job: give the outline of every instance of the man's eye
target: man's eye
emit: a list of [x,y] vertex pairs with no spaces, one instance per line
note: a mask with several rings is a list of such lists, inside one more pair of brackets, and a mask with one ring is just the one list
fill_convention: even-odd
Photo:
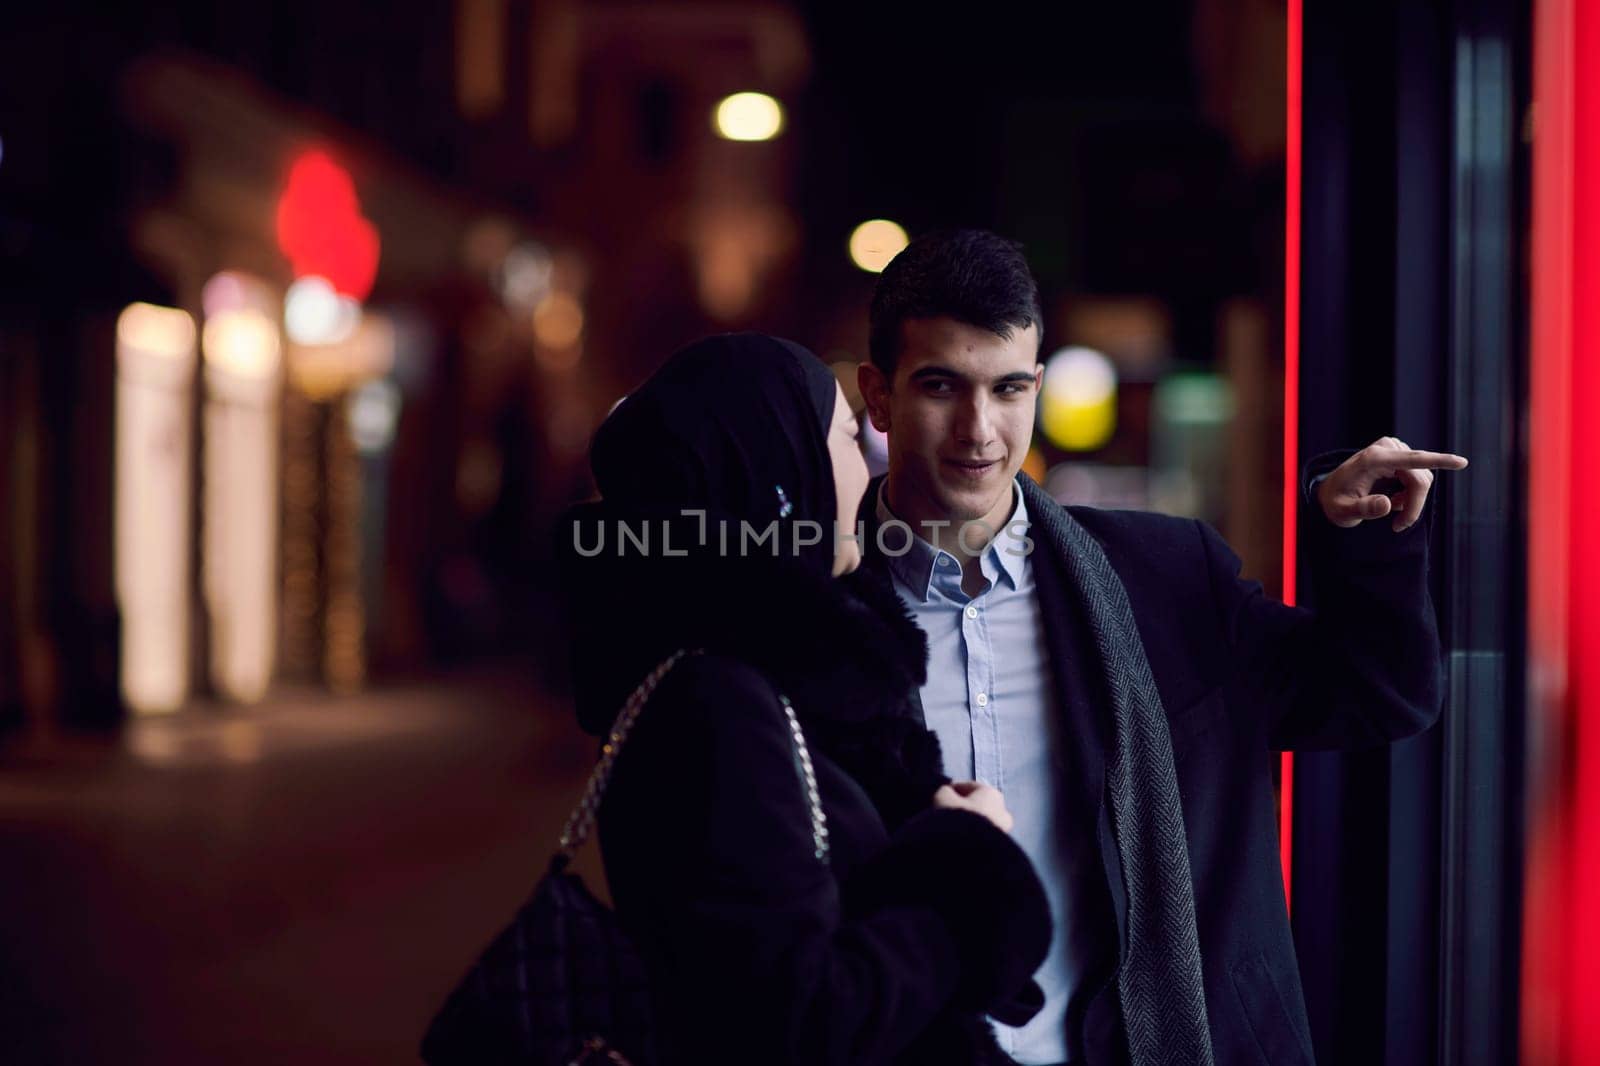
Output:
[[1010,382],[998,386],[996,392],[1002,395],[1013,395],[1022,393],[1026,391],[1026,387],[1022,383],[1014,382]]
[[925,383],[925,389],[928,393],[940,395],[949,394],[952,390],[951,382],[939,380],[932,380]]

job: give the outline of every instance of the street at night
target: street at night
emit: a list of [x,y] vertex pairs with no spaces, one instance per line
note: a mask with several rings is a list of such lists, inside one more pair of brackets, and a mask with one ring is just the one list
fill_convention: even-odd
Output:
[[593,757],[593,741],[578,732],[568,713],[514,674],[481,672],[460,679],[341,697],[289,689],[256,708],[223,710],[200,704],[177,716],[132,723],[119,740],[71,738],[13,746],[0,755],[0,906],[9,917],[0,933],[0,1061],[7,1063],[176,1062],[380,1064],[414,1060],[423,1028],[478,949],[507,921],[540,873]]

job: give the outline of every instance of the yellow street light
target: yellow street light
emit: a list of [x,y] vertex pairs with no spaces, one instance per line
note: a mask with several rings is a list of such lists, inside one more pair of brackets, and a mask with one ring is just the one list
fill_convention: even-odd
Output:
[[849,251],[854,264],[863,270],[874,273],[880,273],[909,243],[906,231],[897,223],[883,219],[874,219],[861,223],[853,232],[849,241]]
[[783,108],[776,99],[766,94],[754,92],[741,92],[730,95],[718,103],[713,116],[713,125],[720,136],[728,140],[753,142],[771,140],[781,132],[784,122]]
[[1104,446],[1111,439],[1116,423],[1117,376],[1111,361],[1100,352],[1084,347],[1067,347],[1056,352],[1046,361],[1039,408],[1040,425],[1047,438],[1058,447],[1070,451],[1092,451]]

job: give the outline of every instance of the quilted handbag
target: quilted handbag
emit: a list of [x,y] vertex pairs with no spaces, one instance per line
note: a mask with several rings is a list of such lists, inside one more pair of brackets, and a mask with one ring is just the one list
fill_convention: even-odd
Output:
[[[613,913],[566,867],[590,834],[614,764],[640,712],[663,677],[689,652],[680,649],[657,666],[632,693],[615,721],[579,803],[569,817],[548,870],[511,922],[489,945],[431,1022],[422,1044],[422,1058],[432,1066],[499,1064],[522,1066],[651,1066],[655,1061],[650,991],[642,962]],[[819,857],[827,858],[827,834],[811,762],[792,707],[782,698],[810,802],[813,836]]]

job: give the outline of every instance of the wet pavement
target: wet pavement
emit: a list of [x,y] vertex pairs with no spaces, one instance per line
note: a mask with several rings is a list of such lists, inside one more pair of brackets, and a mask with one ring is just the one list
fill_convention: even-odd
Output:
[[[291,691],[255,708],[196,708],[175,716],[136,721],[115,738],[11,739],[0,747],[0,1064],[159,1063],[417,1063],[417,1042],[432,1013],[481,947],[512,914],[537,877],[592,759],[593,744],[576,731],[565,709],[513,675],[479,675],[346,697]],[[596,869],[592,846],[579,868]]]

